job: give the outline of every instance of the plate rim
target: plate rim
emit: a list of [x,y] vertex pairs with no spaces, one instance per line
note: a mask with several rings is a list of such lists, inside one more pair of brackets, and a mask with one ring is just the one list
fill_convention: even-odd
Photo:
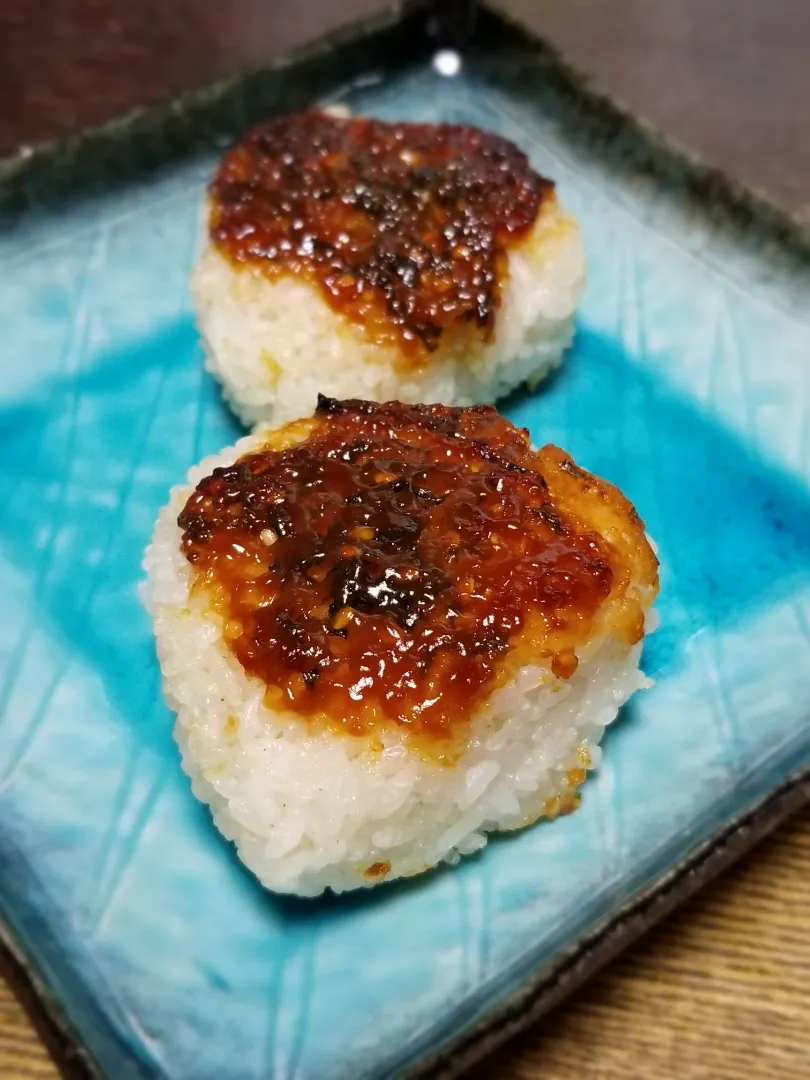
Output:
[[[810,766],[796,771],[744,811],[724,823],[700,845],[559,953],[555,959],[533,972],[502,1001],[490,1007],[478,1022],[443,1046],[426,1054],[397,1074],[400,1080],[452,1080],[553,1009],[620,953],[754,847],[785,820],[810,803]],[[64,1080],[108,1080],[37,965],[0,912],[0,968],[51,1055]]]
[[[12,223],[33,213],[52,212],[75,198],[87,199],[200,152],[274,108],[290,107],[279,88],[281,78],[294,83],[302,100],[314,97],[319,79],[332,88],[358,52],[375,46],[374,62],[397,69],[419,61],[450,34],[467,31],[470,48],[491,40],[530,49],[547,82],[590,122],[593,135],[601,138],[599,152],[619,167],[652,177],[655,184],[681,182],[690,203],[717,228],[759,243],[765,251],[803,269],[810,268],[810,225],[763,193],[745,185],[623,107],[524,22],[504,11],[498,0],[457,0],[450,6],[439,0],[401,0],[383,11],[325,35],[254,70],[238,73],[196,90],[0,159],[0,223]],[[810,802],[810,766],[794,772],[736,816],[726,820],[699,845],[562,950],[553,960],[530,973],[515,990],[491,1006],[472,1026],[398,1073],[402,1080],[451,1080],[556,1006],[620,952],[753,847],[784,820]],[[109,1080],[69,1018],[43,972],[13,930],[0,902],[0,968],[65,1080]],[[126,141],[129,155],[108,155]],[[447,6],[454,10],[450,25],[446,17]]]

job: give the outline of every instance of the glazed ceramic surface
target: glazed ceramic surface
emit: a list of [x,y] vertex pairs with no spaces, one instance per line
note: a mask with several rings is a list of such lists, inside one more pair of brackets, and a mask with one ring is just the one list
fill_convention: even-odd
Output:
[[552,441],[627,491],[661,549],[661,627],[646,645],[643,664],[657,685],[636,698],[606,734],[603,765],[588,781],[577,813],[495,842],[459,867],[358,895],[299,901],[269,896],[243,869],[190,791],[171,737],[172,717],[162,701],[150,625],[138,597],[142,555],[158,510],[190,465],[241,434],[203,365],[186,283],[195,253],[202,194],[214,157],[173,166],[155,178],[16,225],[1,240],[0,323],[0,912],[103,1075],[112,1080],[349,1080],[394,1077],[455,1040],[585,934],[810,758],[810,324],[805,280],[729,230],[714,230],[679,191],[602,164],[598,146],[576,136],[530,83],[464,67],[448,78],[429,66],[332,97],[380,117],[471,123],[500,132],[523,145],[583,227],[590,280],[572,349],[560,374],[533,393],[517,393],[503,408],[540,443]]

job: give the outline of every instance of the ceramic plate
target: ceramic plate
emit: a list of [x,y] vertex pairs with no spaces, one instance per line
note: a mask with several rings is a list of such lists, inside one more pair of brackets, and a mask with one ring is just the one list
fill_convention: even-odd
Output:
[[[810,331],[807,241],[775,212],[675,152],[581,86],[554,57],[491,14],[481,13],[451,77],[431,66],[418,12],[310,52],[296,62],[5,167],[0,343],[0,907],[8,938],[87,1073],[115,1080],[348,1080],[451,1074],[576,985],[590,970],[805,797],[810,750]],[[187,289],[204,187],[221,135],[261,113],[315,96],[386,118],[464,122],[501,132],[525,148],[583,226],[590,280],[573,347],[560,374],[538,390],[508,399],[505,414],[625,489],[645,519],[662,553],[661,629],[647,642],[644,664],[657,686],[638,696],[606,735],[603,765],[587,783],[578,813],[497,841],[459,867],[354,896],[298,901],[270,896],[245,872],[189,792],[171,736],[172,719],[161,699],[150,624],[138,601],[141,556],[158,509],[190,465],[240,434],[204,368]]]

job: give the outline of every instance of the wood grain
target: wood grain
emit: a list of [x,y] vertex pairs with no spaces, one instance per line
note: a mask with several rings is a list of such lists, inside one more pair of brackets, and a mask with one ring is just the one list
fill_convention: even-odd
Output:
[[[810,808],[795,817],[745,859],[594,979],[580,994],[470,1073],[470,1080],[741,1080],[806,1080],[810,1072]],[[4,1080],[57,1080],[57,1071],[4,982],[0,981],[0,1077]]]
[[0,1076],[5,1080],[30,1080],[34,1078],[45,1080],[57,1080],[59,1074],[18,1002],[14,997],[0,969]]

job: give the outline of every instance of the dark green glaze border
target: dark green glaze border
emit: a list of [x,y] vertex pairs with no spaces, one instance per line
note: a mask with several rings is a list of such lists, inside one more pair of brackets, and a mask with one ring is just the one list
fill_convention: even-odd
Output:
[[177,160],[209,151],[271,112],[293,111],[365,72],[386,74],[422,60],[429,46],[429,0],[410,0],[392,5],[375,17],[344,27],[288,55],[274,60],[265,68],[238,73],[160,105],[135,110],[106,123],[18,153],[0,160],[0,222],[8,223],[21,214],[51,209],[72,199],[90,197],[143,176]]
[[532,28],[497,10],[498,0],[480,2],[471,47],[479,54],[484,70],[491,69],[493,81],[513,86],[525,100],[529,94],[552,111],[566,130],[566,138],[584,148],[605,167],[621,172],[626,179],[653,190],[666,189],[683,208],[714,235],[722,235],[763,259],[765,269],[810,272],[810,223],[790,213],[765,194],[744,185],[616,102],[591,79],[568,62],[552,45],[532,35]]
[[26,956],[22,946],[4,920],[0,917],[0,970],[28,1015],[37,1033],[48,1050],[64,1080],[116,1080],[103,1075],[82,1042],[81,1037],[67,1018],[62,1007],[33,961]]
[[[410,0],[378,17],[337,32],[259,71],[240,74],[161,106],[136,111],[123,118],[0,161],[0,220],[6,223],[131,181],[176,160],[207,151],[265,114],[297,108],[366,72],[388,74],[424,60],[439,41],[457,43],[460,33],[483,73],[518,84],[552,106],[573,135],[607,166],[649,186],[670,191],[716,236],[726,236],[761,259],[765,275],[772,269],[810,275],[810,229],[767,198],[707,164],[617,105],[543,42],[496,10],[497,3],[482,5],[466,0]],[[725,823],[704,843],[535,974],[451,1044],[429,1054],[402,1075],[409,1080],[450,1080],[562,1001],[608,961],[734,861],[792,813],[810,801],[810,768],[792,775],[743,814]],[[105,1080],[42,976],[8,927],[0,918],[0,963],[66,1080]]]
[[537,972],[451,1044],[431,1054],[400,1074],[399,1080],[452,1080],[565,1000],[601,968],[736,861],[796,811],[810,803],[810,768],[792,775],[743,814],[728,821],[693,852],[636,894],[633,898],[560,953],[552,963]]

